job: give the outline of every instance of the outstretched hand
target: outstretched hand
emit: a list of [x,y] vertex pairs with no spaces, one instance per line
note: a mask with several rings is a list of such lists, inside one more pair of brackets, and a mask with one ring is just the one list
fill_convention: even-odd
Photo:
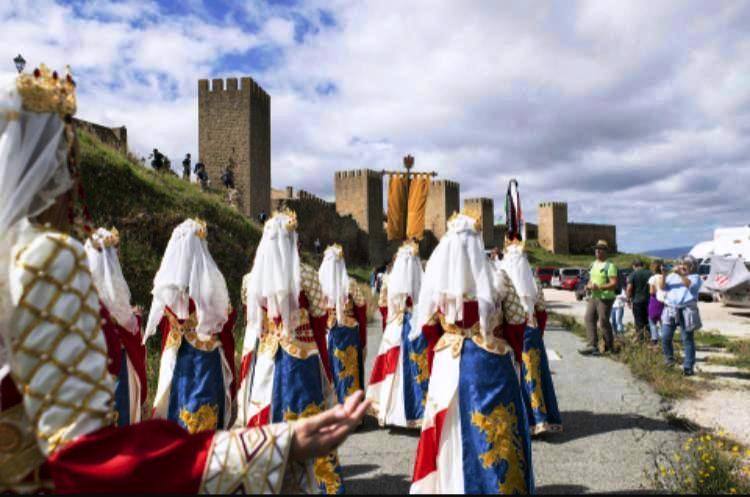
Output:
[[360,390],[346,398],[345,402],[314,416],[297,421],[295,425],[290,455],[293,460],[302,461],[315,457],[320,457],[327,454],[344,442],[349,435],[361,422],[371,402],[364,399],[364,393]]

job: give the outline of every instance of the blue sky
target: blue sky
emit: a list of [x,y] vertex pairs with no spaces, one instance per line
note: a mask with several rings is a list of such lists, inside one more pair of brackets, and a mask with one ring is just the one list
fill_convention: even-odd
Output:
[[498,217],[508,179],[518,178],[526,211],[533,222],[538,201],[567,200],[572,221],[617,223],[619,244],[626,251],[688,245],[711,237],[714,226],[750,223],[750,139],[750,5],[746,2],[665,2],[600,0],[571,2],[478,1],[473,3],[422,1],[279,0],[271,2],[98,0],[94,1],[12,0],[0,3],[0,60],[9,61],[0,71],[12,71],[12,58],[20,51],[31,65],[41,62],[57,67],[70,63],[79,82],[79,117],[106,124],[127,126],[131,148],[143,155],[156,145],[177,163],[187,151],[197,156],[197,78],[253,76],[272,96],[272,184],[279,189],[289,185],[333,198],[333,171],[344,168],[394,168],[408,152],[416,157],[418,167],[437,170],[441,177],[460,182],[462,197],[493,196]]

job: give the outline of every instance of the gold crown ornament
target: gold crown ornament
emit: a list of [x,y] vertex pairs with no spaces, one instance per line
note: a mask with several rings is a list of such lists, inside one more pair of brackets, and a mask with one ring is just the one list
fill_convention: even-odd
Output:
[[202,219],[196,217],[193,220],[198,226],[195,232],[196,236],[201,239],[205,240],[207,236],[207,222]]
[[482,231],[482,227],[480,222],[478,213],[472,209],[464,209],[460,212],[456,211],[455,210],[449,219],[448,223],[455,221],[461,215],[466,216],[474,220],[474,230],[478,232]]
[[99,234],[95,232],[90,238],[93,246],[100,251],[107,248],[114,247],[118,247],[120,243],[119,231],[113,227],[107,236],[99,236]]
[[60,77],[56,71],[52,71],[43,64],[38,67],[31,74],[25,73],[20,74],[16,81],[16,88],[22,100],[23,109],[30,112],[45,113],[56,113],[63,118],[74,115],[76,111],[76,100],[75,89],[76,85],[70,73],[70,67],[66,65],[66,73],[64,77]]
[[337,243],[333,243],[335,244],[330,245],[326,248],[326,252],[330,251],[329,250],[333,252],[337,259],[342,259],[343,257],[343,249],[341,245]]
[[414,255],[418,255],[419,253],[419,245],[415,242],[412,240],[408,240],[404,242],[403,241],[402,248],[406,248],[411,250],[413,256]]
[[298,225],[297,216],[295,212],[288,208],[281,209],[283,210],[274,211],[271,217],[273,218],[277,216],[282,215],[287,216],[288,220],[285,227],[288,232],[296,231]]

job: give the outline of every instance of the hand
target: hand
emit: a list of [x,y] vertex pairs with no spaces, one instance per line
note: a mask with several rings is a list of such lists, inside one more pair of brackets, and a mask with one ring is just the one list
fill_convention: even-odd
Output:
[[312,417],[300,420],[295,423],[290,456],[293,460],[302,461],[315,457],[320,457],[329,453],[343,443],[349,435],[361,422],[372,401],[364,400],[364,393],[360,390],[346,398],[345,402]]
[[595,283],[594,283],[592,284],[591,285],[591,289],[594,290],[599,290],[599,285]]

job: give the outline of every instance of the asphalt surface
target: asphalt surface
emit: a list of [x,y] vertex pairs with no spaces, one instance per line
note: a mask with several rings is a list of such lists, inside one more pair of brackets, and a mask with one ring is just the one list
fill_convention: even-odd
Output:
[[[660,414],[663,402],[647,385],[633,378],[625,366],[610,359],[579,356],[576,350],[584,345],[578,337],[560,328],[550,327],[544,335],[565,431],[533,441],[533,462],[537,494],[618,493],[649,492],[646,470],[654,469],[653,454],[658,450],[670,451],[679,444],[683,434],[680,430],[669,425]],[[418,430],[380,429],[373,418],[368,418],[362,428],[344,443],[339,451],[347,493],[379,494],[401,494],[408,493],[418,438]],[[381,326],[373,323],[368,330],[368,352],[365,379],[369,376],[380,341]]]

